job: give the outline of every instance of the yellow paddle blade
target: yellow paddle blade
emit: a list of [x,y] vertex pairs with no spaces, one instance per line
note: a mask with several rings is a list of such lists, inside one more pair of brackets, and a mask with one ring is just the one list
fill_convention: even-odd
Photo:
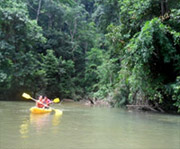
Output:
[[56,98],[52,101],[55,103],[61,102],[60,101],[60,99],[58,98]]
[[22,96],[23,97],[27,99],[32,99],[32,98],[29,94],[25,93],[23,93]]

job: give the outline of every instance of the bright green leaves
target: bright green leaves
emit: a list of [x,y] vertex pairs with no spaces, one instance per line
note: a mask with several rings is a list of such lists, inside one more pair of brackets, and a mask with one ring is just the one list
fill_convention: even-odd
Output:
[[[164,98],[168,98],[172,95],[165,93],[164,85],[175,81],[175,77],[180,73],[175,69],[178,68],[177,63],[179,64],[179,60],[177,58],[179,56],[176,45],[179,45],[179,33],[167,26],[163,24],[158,18],[155,18],[150,21],[146,22],[139,33],[138,33],[130,40],[129,44],[125,47],[124,58],[122,62],[122,68],[120,71],[121,76],[120,79],[124,79],[122,78],[127,74],[123,72],[130,72],[130,76],[126,76],[128,80],[128,84],[130,87],[130,94],[129,98],[135,98],[128,101],[136,99],[135,95],[138,91],[138,94],[143,94],[145,99],[153,100],[159,102],[160,104],[164,102]],[[169,103],[173,102],[168,99]]]
[[[146,23],[137,37],[132,38],[130,44],[127,45],[126,49],[132,54],[136,54],[137,58],[139,54],[140,57],[141,55],[141,60],[145,63],[149,61],[153,53],[155,56],[159,50],[160,53],[160,50],[164,58],[164,62],[168,63],[173,57],[175,50],[173,46],[173,43],[167,38],[166,34],[168,34],[169,33],[166,26],[161,23],[159,19],[156,18],[152,20],[147,22]],[[138,60],[140,60],[139,58]],[[162,49],[159,49],[160,48]]]
[[29,33],[28,35],[27,33],[27,38],[32,40],[31,41],[32,44],[35,43],[37,44],[38,42],[40,43],[44,43],[46,42],[46,38],[44,37],[42,33],[42,29],[41,27],[37,25],[37,21],[33,20],[29,20],[31,21],[28,21],[26,25],[27,29],[27,30]]

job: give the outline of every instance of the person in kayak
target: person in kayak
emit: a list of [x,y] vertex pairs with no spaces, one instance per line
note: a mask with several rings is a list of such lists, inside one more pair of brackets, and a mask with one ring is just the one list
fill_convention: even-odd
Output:
[[46,105],[45,108],[49,108],[50,104],[53,103],[50,99],[46,98],[48,97],[46,95],[43,100],[45,102],[42,102]]
[[43,96],[39,96],[38,101],[36,103],[36,107],[40,108],[44,108],[45,107],[44,104],[44,100]]

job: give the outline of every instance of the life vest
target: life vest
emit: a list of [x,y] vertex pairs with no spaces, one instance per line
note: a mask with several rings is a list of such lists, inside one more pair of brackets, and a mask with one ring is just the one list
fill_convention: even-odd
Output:
[[48,106],[50,106],[51,100],[47,98],[45,100],[45,104]]
[[36,104],[37,107],[39,108],[43,108],[44,107],[43,103],[43,99],[41,98],[40,97]]

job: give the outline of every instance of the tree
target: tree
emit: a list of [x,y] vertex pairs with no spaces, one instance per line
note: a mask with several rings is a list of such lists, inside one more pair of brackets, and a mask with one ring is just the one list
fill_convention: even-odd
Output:
[[[120,70],[116,69],[115,73],[119,73],[119,81],[114,84],[114,90],[110,91],[110,92],[118,105],[131,103],[138,104],[150,104],[156,108],[162,108],[165,110],[176,110],[176,108],[172,106],[175,101],[172,100],[172,96],[177,97],[175,106],[179,105],[177,94],[176,95],[177,90],[172,88],[170,84],[175,84],[178,86],[175,79],[178,77],[180,64],[179,61],[179,32],[178,21],[177,19],[179,15],[179,3],[172,1],[154,1],[150,0],[146,1],[145,0],[137,1],[123,0],[125,1],[118,1],[120,10],[119,15],[120,20],[119,24],[111,23],[107,28],[107,32],[106,36],[110,44],[108,47],[108,53],[111,59],[117,58],[116,64],[120,65]],[[102,84],[107,85],[107,81]],[[156,18],[155,17],[161,18],[161,20]],[[100,69],[103,70],[104,66]]]
[[97,88],[95,87],[99,82],[98,71],[97,73],[98,65],[99,67],[102,63],[103,55],[103,51],[100,49],[96,48],[92,48],[90,52],[89,50],[86,54],[86,63],[85,80],[86,92],[91,93],[89,92],[97,91]]
[[107,33],[107,30],[106,30],[109,24],[110,26],[111,22],[113,24],[117,24],[115,25],[119,24],[119,21],[120,17],[119,12],[120,6],[118,0],[109,0],[103,1],[105,0],[99,0],[101,1],[96,1],[96,3],[94,4],[96,8],[93,14],[92,13],[92,17],[97,26],[100,28],[103,33]]
[[72,61],[70,60],[66,61],[61,58],[56,58],[53,51],[52,50],[48,50],[46,55],[44,56],[43,63],[43,69],[45,72],[45,77],[47,81],[46,84],[46,88],[44,85],[45,91],[45,92],[48,96],[55,97],[59,96],[60,97],[70,97],[73,95],[73,91],[74,85],[73,79],[71,79],[74,74],[74,65]]
[[[27,9],[25,4],[20,1],[21,2],[15,1],[4,1],[1,6],[0,9],[0,33],[1,31],[0,40],[1,38],[0,45],[0,54],[2,59],[3,59],[1,64],[0,65],[2,66],[0,71],[1,73],[1,81],[0,86],[4,86],[5,82],[7,84],[1,92],[5,92],[8,96],[14,97],[21,91],[22,86],[24,86],[27,90],[31,89],[29,87],[30,85],[32,90],[33,83],[27,84],[25,82],[30,79],[29,74],[32,78],[32,72],[28,72],[33,68],[37,68],[35,56],[31,56],[36,54],[35,50],[37,46],[37,43],[41,42],[41,43],[45,42],[45,39],[42,34],[42,30],[41,27],[39,27],[35,21],[29,19]],[[32,60],[33,58],[34,63],[27,63],[27,67],[26,71],[23,71],[22,69],[27,61],[27,59]]]

